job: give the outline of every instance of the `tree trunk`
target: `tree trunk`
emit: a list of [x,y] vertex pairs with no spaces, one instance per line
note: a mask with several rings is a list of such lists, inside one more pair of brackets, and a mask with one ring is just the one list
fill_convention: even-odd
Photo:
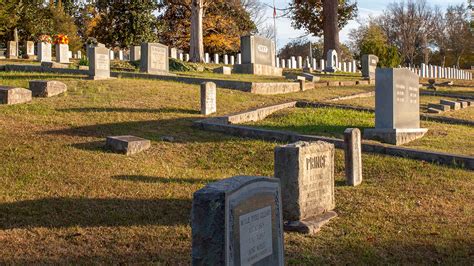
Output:
[[192,0],[191,9],[191,27],[190,50],[190,61],[198,63],[199,62],[204,62],[204,56],[203,33],[203,0]]
[[339,40],[338,17],[338,0],[323,0],[323,15],[324,47],[324,57],[326,56],[328,51],[332,49],[336,50],[339,56],[340,53],[339,46]]

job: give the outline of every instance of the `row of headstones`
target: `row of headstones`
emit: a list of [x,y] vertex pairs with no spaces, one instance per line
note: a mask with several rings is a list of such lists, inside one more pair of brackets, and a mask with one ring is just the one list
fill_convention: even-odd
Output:
[[[41,42],[37,44],[37,60],[41,62],[52,62],[52,43],[47,43]],[[66,44],[55,44],[56,54],[56,61],[59,63],[69,63],[69,59],[73,57],[72,51],[69,51],[69,46]],[[6,57],[10,59],[15,59],[19,57],[18,50],[18,43],[14,41],[8,41],[7,44],[7,52]],[[34,41],[26,41],[25,43],[26,51],[26,55],[30,57],[35,56]]]
[[[281,59],[277,58],[277,67],[293,69],[303,69],[308,68],[316,70],[324,71],[328,67],[327,60],[321,59],[319,60],[319,64],[317,63],[317,59],[314,58],[311,60],[307,57],[304,62],[302,56],[295,57],[293,56],[289,59]],[[349,62],[337,62],[337,70],[344,72],[357,73],[357,62],[354,60]]]
[[430,78],[449,79],[472,80],[472,73],[462,70],[456,68],[444,67],[432,65],[427,65],[422,62],[420,68],[412,67],[407,68],[418,75],[422,78]]
[[[236,176],[212,183],[194,193],[191,216],[192,236],[192,265],[284,265],[283,230],[313,234],[319,231],[321,227],[338,215],[333,211],[335,207],[334,145],[326,142],[299,142],[276,147],[274,151],[274,178],[250,176]],[[345,133],[346,139],[346,173],[349,173],[346,184],[354,186],[362,182],[360,134],[359,129],[347,129]]]

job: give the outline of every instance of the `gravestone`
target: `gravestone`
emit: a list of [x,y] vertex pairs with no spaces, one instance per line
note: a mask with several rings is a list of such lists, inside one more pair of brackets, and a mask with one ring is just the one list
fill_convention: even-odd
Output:
[[216,112],[217,105],[216,104],[216,97],[217,95],[216,84],[212,82],[204,82],[202,83],[201,84],[201,88],[200,92],[201,96],[201,114],[206,115],[208,115]]
[[230,64],[233,65],[235,64],[235,58],[232,54],[232,56],[230,56]]
[[210,63],[210,57],[209,53],[205,53],[205,63]]
[[169,74],[168,46],[163,45],[158,43],[143,43],[141,47],[141,54],[140,71],[143,72],[153,74]]
[[137,61],[141,59],[141,47],[139,46],[131,46],[130,49],[130,61]]
[[362,70],[362,76],[365,78],[370,79],[372,80],[376,78],[376,70],[379,59],[377,56],[370,54],[366,54],[361,57]]
[[38,54],[38,61],[43,62],[51,62],[52,60],[52,54],[51,56],[52,51],[52,47],[51,43],[40,42],[37,44]]
[[427,129],[420,128],[419,99],[419,76],[407,69],[397,68],[398,69],[388,68],[377,68],[376,73],[376,92],[375,96],[376,100],[375,113],[375,129],[365,129],[363,138],[380,140],[380,141],[396,145],[400,145],[422,137],[426,134]]
[[32,41],[26,41],[25,43],[26,51],[26,55],[27,55],[29,59],[33,59],[33,60],[35,59],[34,42]]
[[29,90],[23,88],[6,86],[0,86],[0,104],[4,104],[9,105],[19,104],[29,102],[32,100],[32,92]]
[[122,50],[119,50],[118,53],[118,60],[123,61],[124,59],[124,55]]
[[64,83],[57,81],[56,81],[34,80],[29,82],[29,88],[32,92],[32,96],[35,97],[50,97],[58,95],[67,91],[67,87]]
[[284,243],[283,234],[280,185],[278,180],[274,178],[247,176],[237,176],[212,183],[194,193],[191,216],[192,238],[192,265],[270,265],[280,266],[284,265]]
[[216,68],[212,71],[215,73],[227,75],[231,75],[232,73],[232,68],[230,67],[225,66],[221,66],[221,67]]
[[118,153],[122,153],[128,155],[132,155],[146,150],[151,147],[151,142],[148,140],[134,136],[127,135],[125,136],[110,136],[106,138],[106,148]]
[[99,47],[95,47],[89,48],[88,52],[90,56],[89,60],[89,78],[96,80],[106,79],[110,78],[110,66],[109,49],[105,47]]
[[330,49],[327,53],[327,61],[326,72],[334,72],[338,71],[338,68],[339,64],[337,51],[333,49]]
[[77,57],[78,59],[82,59],[82,52],[81,51],[77,51]]
[[362,181],[362,171],[361,136],[361,131],[357,128],[349,128],[344,131],[344,140],[345,144],[344,148],[345,156],[345,169],[346,181],[347,185],[355,186],[359,185]]
[[318,232],[322,225],[338,215],[332,210],[335,208],[334,185],[334,145],[326,142],[318,141],[313,143],[307,142],[299,142],[277,147],[275,149],[275,177],[279,179],[281,183],[283,210],[284,226],[285,230],[302,232],[310,234]]
[[275,44],[272,40],[258,36],[254,36],[241,36],[241,62],[234,66],[234,72],[239,73],[272,76],[282,76],[282,68],[276,68],[276,55]]
[[57,44],[55,45],[56,57],[56,62],[58,63],[65,64],[69,63],[69,46],[66,44]]
[[114,60],[115,56],[114,52],[115,51],[111,50],[109,52],[109,58],[110,60]]
[[7,41],[7,58],[12,59],[17,59],[18,57],[18,46],[17,42],[13,41],[9,41],[8,43]]
[[175,59],[177,59],[177,49],[175,48],[169,48],[169,57]]

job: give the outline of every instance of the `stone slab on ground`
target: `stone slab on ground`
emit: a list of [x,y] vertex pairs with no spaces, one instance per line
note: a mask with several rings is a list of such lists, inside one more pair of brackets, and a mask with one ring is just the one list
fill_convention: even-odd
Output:
[[128,135],[123,136],[111,136],[107,137],[106,142],[106,148],[107,148],[115,152],[122,153],[128,155],[132,155],[141,152],[150,148],[151,144],[150,140],[148,140],[134,136]]
[[297,232],[305,234],[314,234],[320,231],[320,229],[332,219],[337,217],[337,213],[333,211],[329,211],[324,213],[308,219],[297,221],[284,221],[284,231],[290,231]]
[[448,105],[440,104],[429,103],[428,106],[428,108],[435,109],[439,110],[445,112],[443,111],[448,111],[452,108]]
[[55,62],[41,62],[41,66],[45,68],[57,68],[62,69],[69,68],[69,65],[67,64]]
[[466,101],[458,100],[457,102],[461,103],[460,104],[461,109],[463,109],[469,107],[469,103]]
[[445,112],[444,111],[434,108],[428,107],[427,110],[428,113],[433,113],[437,114]]
[[441,104],[445,105],[450,106],[451,109],[453,110],[457,110],[461,109],[461,104],[459,102],[443,99],[440,100],[440,104]]
[[0,104],[4,104],[9,105],[19,104],[29,102],[32,100],[32,93],[31,91],[24,88],[14,87],[4,86],[0,86]]
[[428,129],[424,128],[402,129],[395,129],[374,128],[370,129],[364,129],[364,138],[367,139],[377,140],[382,142],[387,143],[394,145],[401,145],[405,144],[422,137],[427,133]]
[[212,71],[215,73],[226,75],[231,75],[232,73],[232,68],[230,67],[225,66],[221,66],[221,67],[216,68]]
[[50,97],[58,95],[67,91],[67,87],[64,83],[57,81],[56,81],[34,80],[29,82],[29,88],[32,92],[33,97]]
[[304,72],[299,74],[304,77],[307,80],[305,81],[314,82],[318,82],[320,81],[320,77],[313,75],[309,73]]

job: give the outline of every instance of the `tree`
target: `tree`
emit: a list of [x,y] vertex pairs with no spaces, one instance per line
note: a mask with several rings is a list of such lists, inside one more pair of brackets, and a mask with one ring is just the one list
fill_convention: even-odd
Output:
[[463,4],[460,5],[448,7],[446,14],[446,20],[448,39],[448,46],[454,56],[456,61],[456,64],[459,68],[461,58],[467,50],[472,50],[472,46],[474,39],[472,34],[470,30],[469,14],[469,10],[465,8]]
[[[239,51],[240,47],[240,36],[249,34],[255,30],[255,25],[251,20],[249,15],[243,8],[239,0],[203,0],[203,20],[202,24],[203,34],[203,43],[207,52],[214,53],[234,53]],[[191,28],[190,21],[191,15],[191,0],[169,0],[162,2],[159,6],[160,14],[158,18],[159,24],[159,34],[162,42],[168,45],[176,47],[183,50],[190,50]]]
[[[338,49],[338,38],[339,30],[343,28],[348,22],[356,16],[357,12],[357,5],[348,0],[292,0],[289,6],[289,14],[292,21],[292,26],[297,29],[304,29],[309,34],[311,34],[316,37],[321,37],[324,33],[325,24],[327,25],[326,34],[332,34],[331,41],[327,40],[328,41],[325,45],[324,52],[326,54],[330,47]],[[337,16],[334,16],[334,11],[337,6]],[[335,18],[337,22],[337,26],[335,31]],[[326,12],[325,14],[323,6],[326,6]],[[329,19],[330,23],[325,23]],[[330,32],[334,31],[338,32]]]
[[379,61],[378,65],[384,67],[396,67],[401,63],[397,48],[389,44],[388,40],[383,31],[380,27],[374,23],[371,23],[367,26],[361,26],[358,30],[354,30],[350,33],[351,39],[355,36],[359,36],[361,37],[355,40],[358,53],[359,59],[364,54],[373,54],[379,57]]
[[119,1],[97,0],[96,7],[100,17],[96,19],[97,23],[92,29],[91,34],[96,37],[98,41],[112,47],[120,47],[124,48],[133,45],[139,45],[143,42],[150,42],[157,41],[157,27],[156,18],[153,12],[158,8],[158,4],[156,0],[128,1]]
[[204,5],[203,0],[192,0],[191,7],[191,26],[190,35],[191,33],[190,42],[190,60],[193,62],[204,62],[204,54],[203,31],[203,19]]
[[414,64],[417,57],[422,55],[423,51],[427,48],[428,42],[432,37],[433,31],[433,21],[434,17],[432,8],[427,4],[426,0],[406,0],[408,1],[394,2],[389,4],[388,8],[382,16],[378,18],[378,23],[382,28],[390,43],[396,46],[400,52],[402,60],[407,64]]

